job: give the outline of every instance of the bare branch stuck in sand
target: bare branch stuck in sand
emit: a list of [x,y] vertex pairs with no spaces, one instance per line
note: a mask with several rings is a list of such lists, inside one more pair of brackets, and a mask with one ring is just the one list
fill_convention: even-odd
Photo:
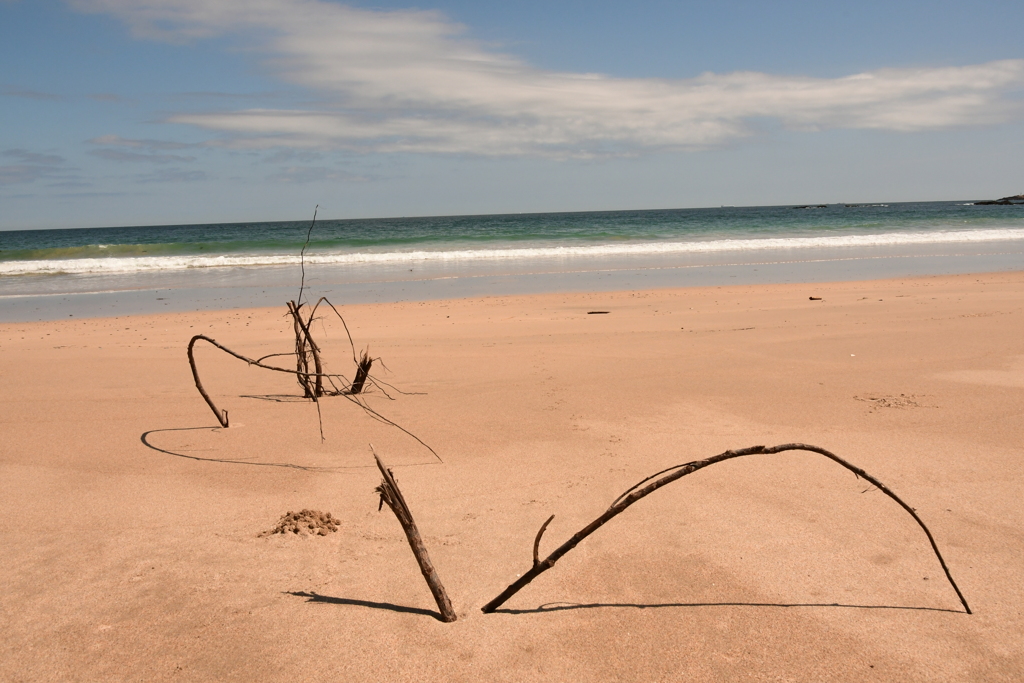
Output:
[[[193,336],[188,345],[188,355],[193,375],[197,388],[217,418],[222,427],[228,428],[228,410],[219,410],[203,387],[199,377],[194,358],[193,349],[196,342],[202,340],[238,359],[243,361],[252,366],[293,375],[304,374],[307,378],[319,376],[330,380],[339,378],[346,381],[344,376],[339,374],[330,374],[302,373],[298,371],[264,364],[258,359],[252,359],[234,351],[211,338],[201,334]],[[434,449],[413,433],[377,412],[359,397],[353,395],[351,391],[341,390],[329,394],[343,397],[357,405],[373,419],[398,429],[415,440],[432,453],[439,462],[444,462]],[[314,398],[319,416],[320,412],[319,402]],[[321,423],[321,437],[323,437],[322,422]]]
[[[440,461],[440,456],[418,437],[370,408],[365,401],[354,397],[364,393],[368,383],[390,400],[394,400],[384,387],[395,388],[385,382],[379,381],[369,375],[375,361],[381,361],[380,365],[387,370],[380,358],[371,358],[367,349],[357,356],[353,339],[347,324],[340,312],[326,297],[322,297],[311,307],[302,301],[305,290],[305,256],[316,221],[317,205],[300,254],[301,278],[298,299],[287,302],[288,314],[292,320],[295,339],[293,352],[268,354],[256,359],[249,358],[230,349],[204,335],[196,335],[189,341],[187,353],[196,387],[217,418],[220,425],[225,428],[229,427],[228,410],[219,410],[203,386],[198,373],[193,351],[195,343],[201,339],[251,365],[266,369],[293,374],[303,391],[303,398],[311,399],[316,406],[321,440],[325,439],[319,399],[324,396],[343,396],[358,405],[373,418],[398,429],[424,446]],[[326,303],[342,323],[350,344],[353,362],[356,367],[353,381],[349,382],[345,375],[325,372],[320,348],[309,330],[316,318],[316,313],[321,303]],[[265,359],[281,356],[294,356],[297,369],[293,370],[263,364]],[[333,389],[329,392],[323,387],[325,378]],[[307,318],[303,312],[304,307],[310,311]]]
[[603,514],[575,534],[543,560],[539,560],[539,545],[542,536],[553,516],[543,524],[535,539],[533,567],[482,608],[483,613],[492,613],[520,590],[542,573],[553,567],[555,563],[588,536],[637,501],[658,489],[689,474],[713,464],[738,457],[761,454],[773,454],[789,451],[805,451],[817,453],[830,459],[872,484],[895,501],[914,518],[926,535],[937,558],[947,578],[968,614],[972,613],[965,598],[953,579],[930,531],[914,510],[876,478],[825,449],[807,444],[791,443],[771,447],[755,446],[737,450],[731,450],[705,459],[674,466],[650,476],[635,485],[619,496]]
[[435,600],[443,622],[456,622],[457,616],[430,558],[408,506],[398,487],[391,470],[387,468],[371,446],[375,460],[383,478],[382,482],[375,490],[380,496],[380,508],[385,504],[392,510],[402,527],[425,580]]
[[351,386],[350,393],[355,394],[359,394],[362,390],[373,362],[373,359],[369,357],[368,350],[364,350],[359,362],[356,374]]

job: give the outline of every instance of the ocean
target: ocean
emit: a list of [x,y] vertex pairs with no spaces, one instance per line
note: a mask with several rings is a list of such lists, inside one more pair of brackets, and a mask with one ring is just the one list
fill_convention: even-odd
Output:
[[304,265],[308,294],[330,296],[335,303],[423,299],[572,290],[606,290],[764,282],[806,282],[1020,269],[1024,264],[1024,206],[978,206],[962,201],[557,213],[276,222],[19,231],[0,231],[0,320],[30,320],[81,315],[112,315],[171,310],[277,305],[297,296]]

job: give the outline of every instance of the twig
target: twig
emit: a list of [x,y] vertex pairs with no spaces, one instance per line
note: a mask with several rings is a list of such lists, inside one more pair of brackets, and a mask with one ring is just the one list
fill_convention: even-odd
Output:
[[706,459],[687,463],[665,470],[643,480],[626,491],[599,517],[579,531],[541,562],[538,557],[540,538],[550,519],[542,527],[535,540],[533,567],[482,608],[483,613],[492,613],[505,602],[539,575],[553,566],[562,557],[588,536],[637,501],[665,485],[712,464],[739,457],[758,454],[772,454],[796,450],[813,452],[825,456],[869,482],[895,501],[912,516],[925,533],[946,576],[968,614],[972,612],[965,598],[953,579],[930,531],[914,510],[881,482],[864,471],[823,448],[798,442],[771,447],[757,446],[736,450],[729,450]]
[[555,518],[555,515],[551,515],[541,526],[535,538],[533,549],[533,566],[537,566],[540,563],[539,558],[539,548],[541,539],[550,522]]
[[385,466],[371,445],[371,449],[378,467],[383,477],[383,481],[375,490],[380,496],[381,505],[386,504],[392,510],[402,527],[425,580],[435,600],[443,622],[456,622],[457,616],[430,558],[408,506],[398,487],[391,470]]
[[301,277],[299,294],[297,300],[297,302],[301,305],[304,286],[305,273],[304,266],[304,254],[310,240],[312,230],[315,225],[316,217],[318,209],[318,205],[316,205],[312,222],[307,232],[306,242],[300,251],[300,257]]
[[313,307],[310,314],[311,320],[315,314],[318,307],[322,302],[327,304],[336,314],[341,321],[348,337],[352,353],[353,362],[357,364],[359,363],[356,353],[352,336],[343,317],[333,304],[325,297],[321,297]]

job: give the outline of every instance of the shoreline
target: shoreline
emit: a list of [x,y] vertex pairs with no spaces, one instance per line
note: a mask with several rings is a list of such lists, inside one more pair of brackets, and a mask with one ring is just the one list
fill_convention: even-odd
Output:
[[[931,253],[865,252],[838,255],[832,250],[795,260],[785,252],[759,255],[761,260],[722,258],[721,262],[681,263],[676,259],[588,261],[575,268],[535,269],[538,264],[524,264],[516,270],[469,270],[393,269],[375,272],[371,279],[342,267],[306,266],[307,292],[345,304],[431,301],[484,296],[509,296],[533,294],[733,285],[865,281],[903,277],[1018,271],[1024,261],[1024,247],[1012,241],[966,251],[959,245]],[[208,310],[227,310],[275,305],[297,296],[299,277],[296,267],[245,269],[209,269],[205,272],[140,274],[135,276],[84,277],[64,276],[18,276],[21,280],[8,280],[8,292],[0,297],[0,322],[12,322]]]

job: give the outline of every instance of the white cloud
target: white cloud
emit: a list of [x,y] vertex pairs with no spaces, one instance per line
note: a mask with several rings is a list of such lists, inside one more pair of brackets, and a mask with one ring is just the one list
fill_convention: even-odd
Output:
[[594,156],[717,146],[751,135],[752,119],[769,118],[795,130],[846,128],[916,131],[1001,123],[1021,116],[1021,100],[1006,96],[1024,89],[1024,60],[1007,60],[961,67],[885,69],[832,79],[741,72],[726,74],[707,73],[691,79],[645,79],[544,71],[463,37],[464,29],[435,12],[362,10],[318,0],[71,0],[76,7],[120,16],[138,37],[183,42],[226,34],[264,55],[265,65],[277,78],[315,90],[327,104],[304,110],[266,108],[173,114],[166,120],[221,133],[229,146],[457,153],[493,155]]

